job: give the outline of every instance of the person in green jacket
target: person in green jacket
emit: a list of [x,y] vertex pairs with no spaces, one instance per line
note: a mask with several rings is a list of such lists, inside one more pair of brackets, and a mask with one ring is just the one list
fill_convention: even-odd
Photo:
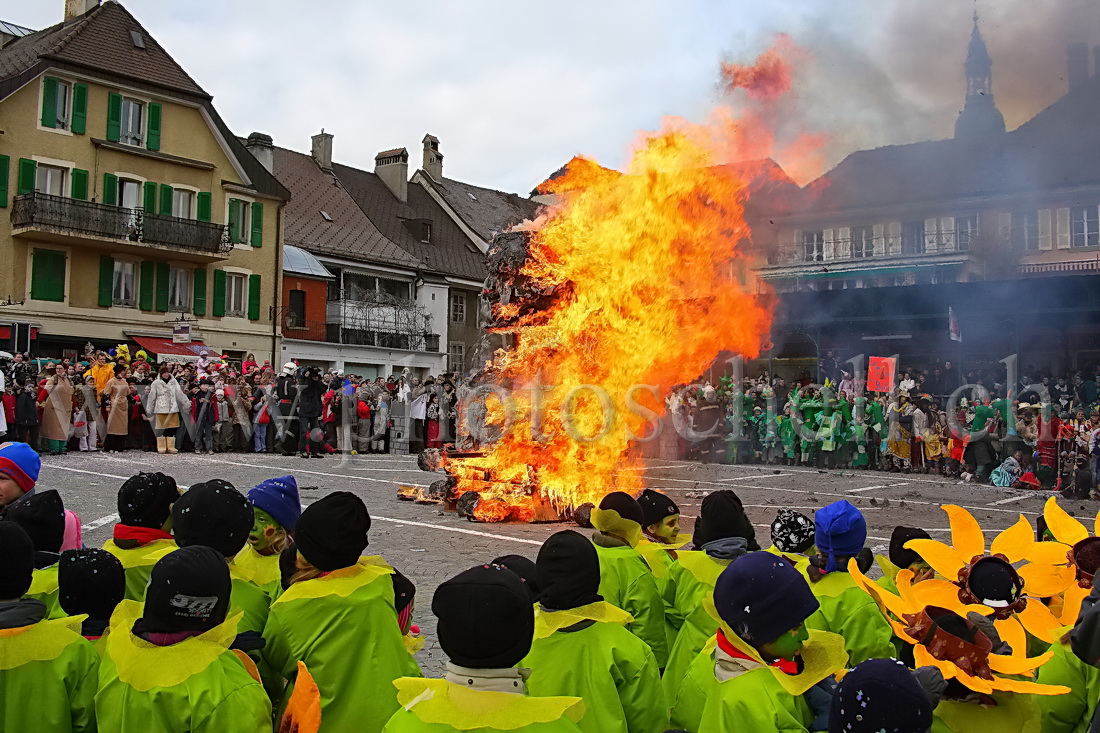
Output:
[[810,557],[816,554],[815,542],[816,536],[816,527],[814,521],[805,515],[790,509],[780,509],[770,528],[772,546],[766,551],[782,556],[804,575],[806,575]]
[[552,535],[539,550],[535,573],[541,593],[536,613],[534,642],[520,666],[533,670],[527,682],[528,693],[538,697],[573,696],[583,699],[586,713],[578,724],[585,733],[659,733],[667,727],[667,711],[662,698],[660,676],[655,659],[647,645],[623,627],[630,619],[629,614],[606,603],[598,593],[600,578],[599,559],[591,543],[577,532],[566,530]]
[[1043,733],[1087,733],[1100,700],[1100,669],[1085,663],[1073,653],[1067,637],[1052,646],[1053,657],[1039,668],[1037,680],[1040,684],[1061,685],[1071,688],[1071,693],[1054,696],[1038,696],[1037,701],[1041,715]]
[[180,495],[175,479],[163,473],[147,473],[141,472],[127,479],[118,490],[117,501],[119,522],[114,525],[112,538],[104,543],[102,548],[120,560],[126,572],[126,599],[139,601],[143,600],[150,572],[157,561],[178,548],[171,533],[171,507]]
[[668,615],[678,632],[661,682],[668,701],[674,700],[684,676],[695,658],[718,629],[718,623],[703,605],[703,600],[711,596],[718,578],[724,569],[742,555],[759,550],[753,526],[744,511],[742,503],[732,490],[720,490],[707,495],[702,502],[694,533],[694,550],[680,553],[678,564],[671,570],[665,599],[671,610]]
[[272,605],[264,633],[264,659],[292,684],[300,660],[311,672],[321,693],[322,731],[378,733],[400,705],[393,681],[403,676],[419,675],[417,665],[405,647],[395,605],[394,571],[379,557],[360,558],[367,545],[371,519],[361,499],[348,492],[333,492],[306,508],[298,519],[293,537],[297,554],[297,568],[287,588]]
[[643,536],[636,548],[646,562],[653,574],[658,590],[665,602],[665,632],[667,648],[672,648],[678,628],[670,623],[668,602],[665,594],[669,573],[675,563],[678,550],[692,540],[690,536],[680,534],[680,511],[675,502],[665,494],[646,488],[636,497],[643,514]]
[[929,564],[922,559],[918,553],[905,547],[906,542],[915,539],[932,539],[924,529],[900,526],[893,528],[887,557],[879,555],[876,559],[883,574],[875,583],[897,596],[896,575],[903,569],[909,569],[914,573],[913,584],[934,577],[934,572]]
[[599,592],[608,603],[629,613],[635,619],[627,628],[649,645],[660,667],[664,667],[668,655],[663,602],[652,572],[636,548],[641,538],[644,515],[637,501],[625,492],[612,492],[603,498],[599,507],[592,510],[591,521],[597,531],[591,537],[600,559],[601,581]]
[[[921,685],[916,674],[897,659],[876,659],[863,662],[848,672],[836,688],[830,709],[828,733],[853,733],[865,731],[889,731],[893,733],[928,733],[933,724],[933,700]],[[940,674],[936,684],[945,684]]]
[[81,635],[94,642],[104,635],[115,608],[124,599],[126,583],[125,572],[120,561],[105,550],[89,549],[68,550],[62,553],[58,571],[59,599],[60,608],[70,617],[83,616]]
[[720,625],[714,639],[692,662],[672,707],[670,726],[694,733],[725,733],[735,731],[799,733],[824,730],[832,697],[831,675],[845,665],[844,641],[834,634],[807,629],[805,621],[820,606],[803,576],[781,557],[764,552],[746,554],[721,572],[708,605]]
[[226,619],[230,604],[231,585],[227,563],[217,550],[207,547],[185,547],[162,558],[152,570],[144,604],[124,599],[113,616],[99,671],[99,689],[94,698],[99,733],[175,733],[182,730],[192,733],[269,733],[271,729],[271,706],[251,662],[229,648],[236,634],[239,612]]
[[31,539],[34,546],[34,572],[31,587],[26,595],[40,600],[46,605],[48,618],[57,619],[65,615],[58,602],[58,563],[65,530],[65,512],[63,503],[57,490],[49,490],[27,496],[9,508],[6,519],[20,524]]
[[895,654],[892,627],[871,596],[859,588],[846,569],[849,559],[854,558],[862,571],[866,572],[873,561],[871,551],[864,548],[867,533],[865,517],[847,500],[840,500],[817,511],[815,515],[817,556],[811,558],[808,573],[810,585],[821,606],[807,621],[807,627],[835,633],[844,638],[851,666],[875,658],[892,658]]
[[41,600],[25,596],[31,585],[34,565],[34,545],[27,533],[15,522],[1,521],[0,526],[0,680],[0,733],[95,733],[96,727],[93,699],[96,692],[98,659],[94,646],[80,635],[80,618],[47,620],[45,606]]
[[265,480],[249,491],[247,497],[253,508],[254,522],[246,544],[231,562],[233,570],[238,576],[250,581],[264,589],[273,600],[281,593],[279,556],[289,542],[289,536],[294,530],[301,508],[297,483],[292,475]]
[[[531,649],[535,628],[534,611],[526,585],[515,573],[500,565],[482,565],[467,570],[438,586],[432,601],[432,610],[437,618],[438,643],[448,658],[445,679],[401,678],[392,683],[398,690],[396,709],[383,728],[383,733],[488,733],[495,730],[522,733],[578,733],[577,721],[585,714],[585,704],[577,697],[528,697],[527,670],[517,667]],[[374,730],[360,726],[338,730]]]

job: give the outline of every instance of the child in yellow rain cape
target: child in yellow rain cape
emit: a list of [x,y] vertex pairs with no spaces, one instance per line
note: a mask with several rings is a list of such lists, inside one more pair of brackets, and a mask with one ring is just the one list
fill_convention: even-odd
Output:
[[636,497],[643,514],[643,536],[636,548],[646,562],[654,576],[658,591],[665,600],[665,634],[667,647],[670,651],[679,628],[672,625],[669,619],[669,609],[666,592],[669,573],[676,560],[678,550],[691,541],[690,535],[680,534],[680,511],[675,502],[665,494],[646,488]]
[[49,490],[28,496],[10,507],[6,519],[20,524],[34,544],[34,570],[32,583],[27,595],[40,600],[46,605],[48,618],[54,619],[65,616],[58,603],[58,563],[64,538],[65,516],[63,503],[57,491]]
[[912,570],[916,577],[915,582],[931,578],[934,574],[929,565],[914,551],[906,548],[904,544],[913,539],[931,539],[930,535],[923,529],[900,526],[893,528],[887,556],[878,556],[876,559],[883,574],[876,582],[885,589],[893,593],[897,593],[895,578],[900,570],[907,569]]
[[180,496],[176,481],[163,473],[138,473],[125,481],[118,491],[117,502],[119,522],[114,525],[112,538],[104,543],[103,549],[120,559],[126,574],[126,599],[139,601],[143,600],[150,572],[157,561],[178,548],[171,533],[171,507]]
[[[500,565],[485,565],[469,569],[440,585],[433,596],[432,610],[438,619],[437,629],[439,644],[448,657],[445,679],[402,678],[395,681],[399,706],[383,729],[385,733],[487,733],[491,731],[513,731],[517,733],[578,733],[577,721],[584,715],[585,705],[578,697],[527,697],[526,670],[517,666],[531,648],[534,631],[534,611],[528,589],[517,575]],[[373,730],[359,726],[348,730]],[[572,664],[571,659],[556,663]]]
[[712,599],[705,601],[719,623],[719,631],[692,663],[672,708],[671,727],[698,733],[724,733],[728,731],[781,731],[788,733],[825,730],[832,693],[831,676],[843,667],[846,659],[842,638],[827,632],[806,629],[805,621],[819,606],[804,577],[782,558],[763,551],[744,555],[724,570],[717,581]]
[[[898,733],[928,733],[933,724],[933,706],[937,701],[922,686],[916,674],[897,659],[876,659],[863,662],[848,672],[836,688],[829,713],[829,733],[851,733],[867,731]],[[937,686],[945,683],[938,675],[934,682]]]
[[664,607],[654,576],[643,558],[636,549],[641,539],[644,515],[637,501],[625,492],[612,492],[603,498],[599,507],[592,510],[592,523],[597,531],[591,538],[600,558],[601,576],[600,594],[608,603],[629,613],[635,619],[627,628],[649,645],[660,667],[664,668],[668,654],[664,615]]
[[95,704],[99,733],[173,733],[178,730],[199,733],[263,733],[271,730],[271,706],[252,663],[229,648],[235,637],[239,613],[226,620],[231,589],[228,567],[222,555],[208,547],[186,547],[165,557],[153,567],[144,605],[124,600],[115,611],[101,664]]
[[246,545],[237,554],[231,564],[236,574],[262,588],[273,601],[281,593],[279,556],[288,543],[289,534],[293,533],[301,508],[297,483],[293,476],[286,476],[265,480],[248,492],[247,497],[253,507],[254,517],[252,530],[248,536]]
[[415,662],[406,649],[398,623],[392,569],[378,557],[360,558],[367,546],[370,517],[361,499],[348,492],[335,492],[309,506],[299,517],[294,534],[298,569],[287,588],[272,605],[264,633],[264,660],[292,683],[299,662],[306,663],[321,693],[322,731],[377,733],[400,705],[393,681],[399,677],[420,674]]
[[41,601],[24,596],[31,585],[33,565],[33,543],[25,531],[15,522],[0,522],[0,640],[0,731],[72,731],[76,733],[90,733],[96,730],[93,700],[97,686],[96,671],[98,660],[94,647],[80,635],[81,617],[46,620],[46,607]]
[[92,642],[100,639],[105,633],[114,610],[124,598],[125,588],[125,572],[119,560],[105,550],[89,549],[68,550],[62,553],[58,571],[59,587],[59,603],[63,611],[70,617],[85,616],[81,626],[81,634]]
[[720,490],[706,496],[702,503],[694,534],[694,550],[680,553],[678,561],[670,573],[666,593],[666,603],[670,608],[670,620],[678,631],[662,681],[667,701],[675,700],[677,691],[690,665],[719,627],[717,622],[701,602],[713,593],[715,583],[722,571],[739,557],[749,552],[759,550],[754,530],[737,495],[732,490]]
[[809,565],[809,558],[817,554],[815,546],[816,528],[813,520],[799,512],[789,509],[780,509],[770,528],[772,545],[767,551],[783,557],[805,576]]
[[660,675],[652,653],[646,644],[624,628],[631,616],[603,601],[597,592],[600,580],[599,560],[591,543],[577,532],[567,530],[551,535],[539,552],[536,568],[540,599],[536,612],[534,643],[520,666],[532,669],[527,685],[530,694],[540,697],[563,695],[581,697],[586,711],[578,726],[587,733],[642,733],[666,730],[667,711],[662,697]]

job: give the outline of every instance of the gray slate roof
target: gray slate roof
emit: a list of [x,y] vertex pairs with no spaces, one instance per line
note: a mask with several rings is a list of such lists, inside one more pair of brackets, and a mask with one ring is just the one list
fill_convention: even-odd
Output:
[[429,182],[465,224],[488,243],[496,234],[507,230],[521,222],[535,217],[539,207],[537,203],[516,194],[481,187],[447,178],[437,182],[424,172],[423,178]]

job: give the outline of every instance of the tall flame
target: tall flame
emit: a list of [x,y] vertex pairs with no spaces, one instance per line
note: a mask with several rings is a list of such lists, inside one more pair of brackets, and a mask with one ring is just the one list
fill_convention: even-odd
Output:
[[[558,509],[598,502],[608,491],[641,489],[640,460],[631,449],[635,436],[650,436],[665,407],[660,394],[703,373],[722,350],[756,357],[770,329],[771,315],[742,250],[751,235],[743,215],[750,180],[760,172],[744,165],[730,165],[730,146],[759,154],[759,146],[743,144],[756,122],[743,129],[726,115],[719,125],[697,125],[681,120],[668,120],[661,131],[642,135],[623,174],[582,158],[574,159],[561,176],[544,184],[542,191],[558,198],[529,238],[529,258],[521,272],[539,292],[557,294],[549,307],[522,316],[514,302],[501,310],[515,321],[516,347],[498,353],[489,367],[514,400],[515,423],[473,467],[449,466],[459,479],[459,491],[480,491],[483,501],[475,515],[488,520],[532,518],[532,485]],[[725,67],[732,86],[768,85],[756,98],[772,98],[789,79],[778,54],[769,52],[758,60],[759,69]]]

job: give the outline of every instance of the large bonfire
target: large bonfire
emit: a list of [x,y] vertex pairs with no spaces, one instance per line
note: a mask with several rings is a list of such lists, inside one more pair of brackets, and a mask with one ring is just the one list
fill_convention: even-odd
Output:
[[[776,153],[758,113],[735,119],[726,112],[706,126],[668,119],[660,132],[642,135],[622,174],[579,157],[541,190],[557,200],[539,220],[528,225],[527,256],[519,272],[531,292],[543,294],[536,309],[519,299],[494,306],[494,316],[513,337],[513,347],[498,352],[486,371],[500,388],[486,399],[489,420],[502,434],[477,457],[445,458],[444,467],[452,476],[452,497],[477,491],[470,516],[483,521],[530,521],[550,513],[562,517],[584,502],[596,503],[611,490],[640,490],[642,463],[636,443],[655,437],[666,409],[663,397],[673,385],[697,379],[723,350],[756,357],[769,331],[771,316],[744,250],[751,234],[743,216],[749,183],[760,169],[742,162]],[[726,86],[746,89],[750,100],[773,101],[790,87],[789,75],[779,50],[772,48],[752,66],[723,65]]]

